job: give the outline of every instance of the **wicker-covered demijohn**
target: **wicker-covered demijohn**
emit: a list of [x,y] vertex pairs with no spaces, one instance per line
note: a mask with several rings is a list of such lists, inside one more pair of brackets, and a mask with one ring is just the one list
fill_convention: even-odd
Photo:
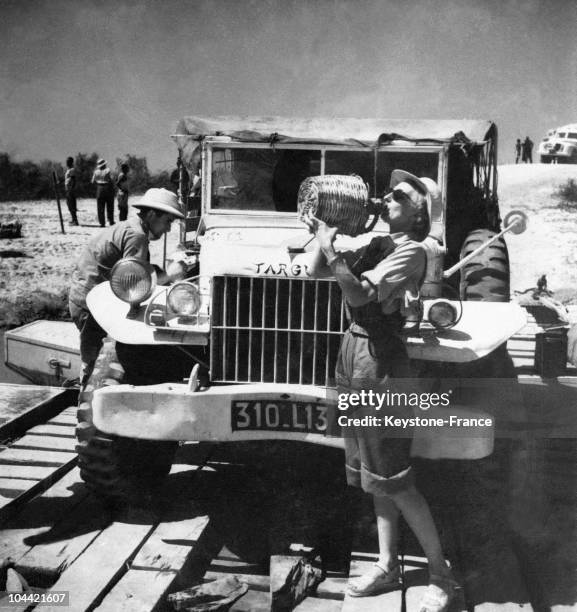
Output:
[[338,228],[340,233],[355,236],[367,231],[367,222],[370,215],[368,209],[368,189],[362,178],[356,175],[324,175],[306,178],[300,185],[297,203],[299,216],[301,220],[314,216],[329,225]]

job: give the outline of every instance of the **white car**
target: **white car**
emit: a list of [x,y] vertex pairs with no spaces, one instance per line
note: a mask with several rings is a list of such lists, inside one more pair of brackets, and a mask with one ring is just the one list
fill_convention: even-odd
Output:
[[539,143],[538,151],[541,163],[577,163],[577,123],[559,127],[553,130],[549,130],[547,136]]

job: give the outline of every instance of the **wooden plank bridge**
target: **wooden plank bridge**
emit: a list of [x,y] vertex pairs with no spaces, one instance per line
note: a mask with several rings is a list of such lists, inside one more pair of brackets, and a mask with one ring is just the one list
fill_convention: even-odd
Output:
[[[75,409],[68,407],[70,395],[57,398],[37,411],[37,422],[30,417],[6,428],[0,453],[0,559],[12,558],[17,570],[37,592],[70,592],[70,610],[150,611],[170,610],[167,594],[234,574],[249,585],[248,592],[234,603],[230,610],[252,612],[272,610],[271,584],[277,558],[297,557],[312,547],[327,553],[326,575],[316,592],[293,608],[300,612],[417,611],[427,578],[426,561],[408,530],[402,529],[401,561],[403,570],[402,588],[372,598],[351,598],[346,595],[347,582],[362,573],[376,560],[376,534],[369,498],[344,486],[339,451],[275,443],[256,450],[254,445],[213,445],[188,443],[180,447],[170,476],[150,508],[110,509],[89,491],[79,477],[75,449]],[[479,461],[417,461],[419,485],[430,502],[448,558],[463,586],[450,610],[484,612],[577,610],[577,378],[544,380],[526,372],[529,364],[518,362],[527,426],[524,436],[497,437],[494,455]],[[0,599],[0,610],[26,609],[25,605],[18,608]]]

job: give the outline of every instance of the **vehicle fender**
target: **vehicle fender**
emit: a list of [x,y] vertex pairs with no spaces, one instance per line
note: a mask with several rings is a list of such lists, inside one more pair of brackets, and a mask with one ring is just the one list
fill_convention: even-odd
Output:
[[202,345],[208,344],[208,338],[206,334],[178,329],[171,330],[154,328],[145,324],[144,319],[147,304],[159,293],[164,291],[166,287],[158,286],[151,298],[138,307],[132,308],[113,294],[109,281],[98,285],[91,290],[87,297],[87,305],[93,317],[113,340],[127,344],[144,345],[173,345],[177,344]]
[[414,359],[460,363],[472,361],[484,357],[501,345],[526,325],[527,319],[526,311],[516,303],[510,302],[454,302],[455,308],[462,309],[462,316],[455,326],[447,330],[427,329],[422,326],[418,334],[407,336],[406,340],[409,356]]

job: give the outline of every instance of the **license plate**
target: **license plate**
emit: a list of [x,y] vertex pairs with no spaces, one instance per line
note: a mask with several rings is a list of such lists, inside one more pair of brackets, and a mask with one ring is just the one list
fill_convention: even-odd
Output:
[[318,403],[297,401],[245,400],[233,400],[231,406],[232,431],[251,430],[284,431],[291,432],[316,433],[325,434],[327,427],[327,406]]

